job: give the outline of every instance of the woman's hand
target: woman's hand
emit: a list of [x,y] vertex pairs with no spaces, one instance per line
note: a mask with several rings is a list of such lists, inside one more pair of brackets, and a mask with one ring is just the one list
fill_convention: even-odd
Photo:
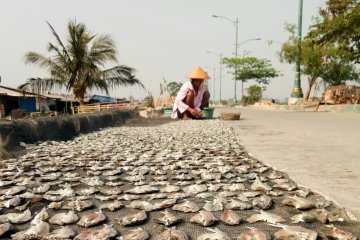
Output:
[[196,118],[201,118],[202,116],[202,111],[200,110],[198,110],[191,108],[188,109],[190,113],[191,114]]

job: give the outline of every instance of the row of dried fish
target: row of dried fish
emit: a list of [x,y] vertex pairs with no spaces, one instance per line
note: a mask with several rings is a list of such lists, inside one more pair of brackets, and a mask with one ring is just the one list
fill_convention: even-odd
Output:
[[[290,228],[283,225],[288,220],[293,223],[317,221],[324,223],[345,220],[346,214],[322,198],[315,197],[310,190],[299,187],[283,173],[275,170],[248,155],[239,144],[232,130],[216,121],[195,122],[189,123],[177,122],[158,127],[146,128],[113,128],[80,136],[68,142],[44,142],[32,147],[27,154],[16,159],[6,159],[0,168],[0,206],[3,210],[0,221],[6,224],[22,224],[33,219],[40,219],[37,223],[46,228],[47,220],[52,225],[76,224],[88,228],[108,221],[107,211],[116,211],[124,207],[128,208],[141,209],[138,213],[121,216],[108,222],[125,226],[144,223],[151,224],[148,212],[172,208],[173,212],[166,210],[155,221],[166,226],[174,225],[180,221],[176,211],[194,213],[188,221],[203,226],[210,226],[216,222],[232,225],[242,224],[251,226],[254,222],[262,221],[282,227],[283,231]],[[29,210],[34,200],[43,204],[50,202],[48,206],[56,212],[50,217],[37,217],[40,213],[32,217]],[[290,205],[298,214],[288,218],[264,210]],[[187,234],[181,230],[171,229],[159,234],[164,238],[174,236],[183,239]],[[85,239],[92,234],[101,234],[90,228],[79,234],[75,239]],[[213,229],[205,238],[212,236],[216,239],[227,239],[225,234]],[[251,209],[258,212],[245,219],[238,212]],[[141,230],[129,233],[137,236],[150,237]],[[119,235],[108,226],[103,228],[112,236]],[[222,212],[218,220],[213,214],[218,211]],[[83,214],[77,213],[92,208],[91,212]],[[6,212],[15,208],[17,212]],[[188,136],[190,130],[193,134]]]

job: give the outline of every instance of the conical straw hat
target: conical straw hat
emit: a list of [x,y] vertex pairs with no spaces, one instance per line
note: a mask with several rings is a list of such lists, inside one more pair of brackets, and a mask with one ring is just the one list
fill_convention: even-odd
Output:
[[210,78],[208,74],[200,67],[199,66],[197,67],[187,75],[188,78],[193,79],[200,79],[205,80]]

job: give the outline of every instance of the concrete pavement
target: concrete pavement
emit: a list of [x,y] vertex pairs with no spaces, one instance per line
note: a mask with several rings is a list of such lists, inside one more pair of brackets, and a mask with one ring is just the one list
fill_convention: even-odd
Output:
[[228,122],[235,130],[239,137],[241,143],[252,155],[265,163],[285,172],[298,183],[319,193],[343,207],[355,218],[360,219],[360,114],[338,113],[292,112],[284,112],[260,110],[245,108],[216,108],[215,117],[224,111],[230,111],[241,112],[241,120]]

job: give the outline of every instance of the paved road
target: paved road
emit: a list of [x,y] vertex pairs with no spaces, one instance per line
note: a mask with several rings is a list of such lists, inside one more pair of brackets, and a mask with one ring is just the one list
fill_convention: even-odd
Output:
[[220,108],[215,110],[215,116],[224,111],[237,111],[242,113],[240,121],[228,122],[236,130],[241,142],[251,154],[267,164],[286,172],[295,180],[301,184],[327,197],[345,208],[356,218],[360,220],[360,114],[331,113],[281,112],[249,109],[245,108],[233,109]]

